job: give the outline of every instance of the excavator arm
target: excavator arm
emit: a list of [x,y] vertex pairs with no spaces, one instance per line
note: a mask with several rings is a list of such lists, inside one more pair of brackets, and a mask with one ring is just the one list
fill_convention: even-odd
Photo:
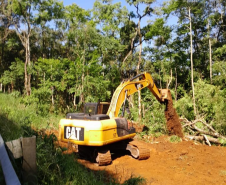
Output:
[[112,98],[111,103],[108,110],[107,115],[109,115],[110,118],[118,117],[119,111],[123,103],[126,99],[126,98],[140,90],[145,88],[148,87],[148,88],[160,103],[162,103],[166,100],[164,99],[169,99],[171,96],[168,95],[169,90],[167,89],[161,89],[159,90],[156,86],[150,74],[146,72],[143,73],[138,75],[134,77],[127,81],[121,83],[115,91]]

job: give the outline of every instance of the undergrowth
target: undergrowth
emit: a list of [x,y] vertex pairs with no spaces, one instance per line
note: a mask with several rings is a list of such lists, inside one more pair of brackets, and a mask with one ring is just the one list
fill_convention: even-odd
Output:
[[26,134],[24,129],[23,128],[24,126],[28,126],[37,129],[47,128],[52,129],[57,129],[59,121],[64,115],[49,114],[45,116],[42,116],[38,114],[33,104],[25,106],[22,102],[21,104],[22,97],[14,97],[13,94],[6,94],[0,93],[0,132],[5,141],[16,139]]
[[170,142],[175,143],[181,142],[182,140],[179,136],[173,135],[169,138],[169,140]]
[[38,177],[38,184],[49,184],[47,185],[56,184],[91,184],[95,185],[104,184],[117,184],[114,179],[110,177],[106,172],[99,171],[99,172],[92,171],[79,164],[76,159],[78,157],[74,154],[63,154],[62,149],[58,147],[58,148],[54,147],[54,141],[56,141],[56,136],[52,134],[53,135],[41,137],[39,135],[37,138],[37,155]]

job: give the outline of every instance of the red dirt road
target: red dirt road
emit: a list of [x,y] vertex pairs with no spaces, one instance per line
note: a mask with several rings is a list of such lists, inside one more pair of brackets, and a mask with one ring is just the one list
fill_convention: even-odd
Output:
[[139,176],[145,178],[146,181],[145,184],[158,185],[193,185],[197,184],[214,185],[226,185],[226,147],[210,146],[199,144],[198,145],[191,141],[184,141],[177,143],[170,143],[166,137],[161,137],[163,138],[157,139],[151,143],[146,144],[151,152],[151,156],[148,160],[144,160],[140,161],[135,159],[128,155],[123,155],[113,156],[113,161],[111,165],[107,166],[96,166],[98,165],[85,160],[79,159],[80,163],[93,170],[104,170],[118,179],[119,182],[123,182],[132,176]]

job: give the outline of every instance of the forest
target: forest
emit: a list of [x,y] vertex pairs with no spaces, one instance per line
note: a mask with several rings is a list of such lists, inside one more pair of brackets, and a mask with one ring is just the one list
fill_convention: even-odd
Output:
[[[5,142],[22,137],[36,136],[37,162],[37,184],[138,184],[146,179],[146,184],[154,182],[159,184],[210,184],[226,182],[225,158],[225,152],[226,138],[226,0],[125,0],[121,2],[113,0],[96,0],[91,9],[83,9],[75,3],[66,6],[61,0],[0,0],[0,134]],[[144,72],[150,73],[158,89],[170,89],[174,106],[180,119],[184,135],[183,139],[176,136],[169,136],[164,113],[165,105],[159,103],[147,88],[127,98],[125,105],[131,112],[126,112],[125,117],[146,128],[135,136],[145,141],[150,148],[151,156],[148,160],[136,161],[126,156],[115,157],[111,165],[102,168],[91,164],[91,168],[85,166],[86,161],[82,163],[76,154],[64,155],[67,149],[54,145],[58,137],[49,131],[57,132],[59,120],[65,117],[66,113],[83,111],[84,104],[88,102],[110,102],[114,92],[120,83],[132,78]],[[17,174],[21,181],[21,162],[12,160]],[[0,167],[0,184],[6,183]],[[194,143],[187,140],[200,140],[204,145]],[[43,134],[43,129],[49,132],[48,136]],[[169,138],[166,142],[161,136]],[[107,174],[101,170],[108,170]]]
[[[186,128],[188,133],[200,132],[211,127],[214,132],[220,135],[226,135],[226,61],[226,2],[222,0],[197,1],[193,0],[172,0],[168,1],[138,0],[126,0],[127,6],[122,6],[120,2],[115,3],[111,0],[96,0],[91,10],[85,10],[74,3],[64,7],[63,2],[56,0],[1,0],[0,36],[0,91],[16,97],[21,97],[21,103],[26,105],[35,104],[36,113],[42,116],[52,113],[57,114],[69,112],[79,112],[85,102],[110,102],[113,92],[121,82],[143,72],[150,72],[158,88],[170,88],[175,106],[179,115],[188,126],[195,122],[198,128]],[[127,106],[131,109],[131,116],[133,120],[141,122],[150,128],[147,134],[159,132],[166,133],[164,114],[164,106],[160,105],[147,89],[129,99]]]

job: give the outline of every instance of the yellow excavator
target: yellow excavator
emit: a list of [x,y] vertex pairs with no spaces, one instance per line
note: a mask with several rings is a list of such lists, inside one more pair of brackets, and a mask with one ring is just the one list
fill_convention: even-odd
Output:
[[[150,157],[150,151],[143,146],[140,142],[133,140],[133,138],[136,134],[135,128],[131,125],[127,123],[129,122],[123,117],[118,117],[119,111],[123,104],[125,105],[125,101],[129,96],[142,89],[147,87],[153,94],[160,103],[163,103],[171,97],[170,91],[167,89],[158,89],[155,84],[150,74],[145,72],[123,82],[118,86],[113,95],[107,114],[95,114],[97,109],[96,105],[91,103],[86,103],[84,109],[84,113],[69,113],[66,115],[66,119],[61,119],[59,125],[59,140],[63,142],[69,142],[78,145],[78,150],[80,155],[87,156],[93,161],[98,163],[100,165],[107,165],[111,163],[111,153],[115,153],[118,150],[128,150],[134,158],[139,159],[146,159]],[[125,106],[123,106],[122,114],[124,114]]]

